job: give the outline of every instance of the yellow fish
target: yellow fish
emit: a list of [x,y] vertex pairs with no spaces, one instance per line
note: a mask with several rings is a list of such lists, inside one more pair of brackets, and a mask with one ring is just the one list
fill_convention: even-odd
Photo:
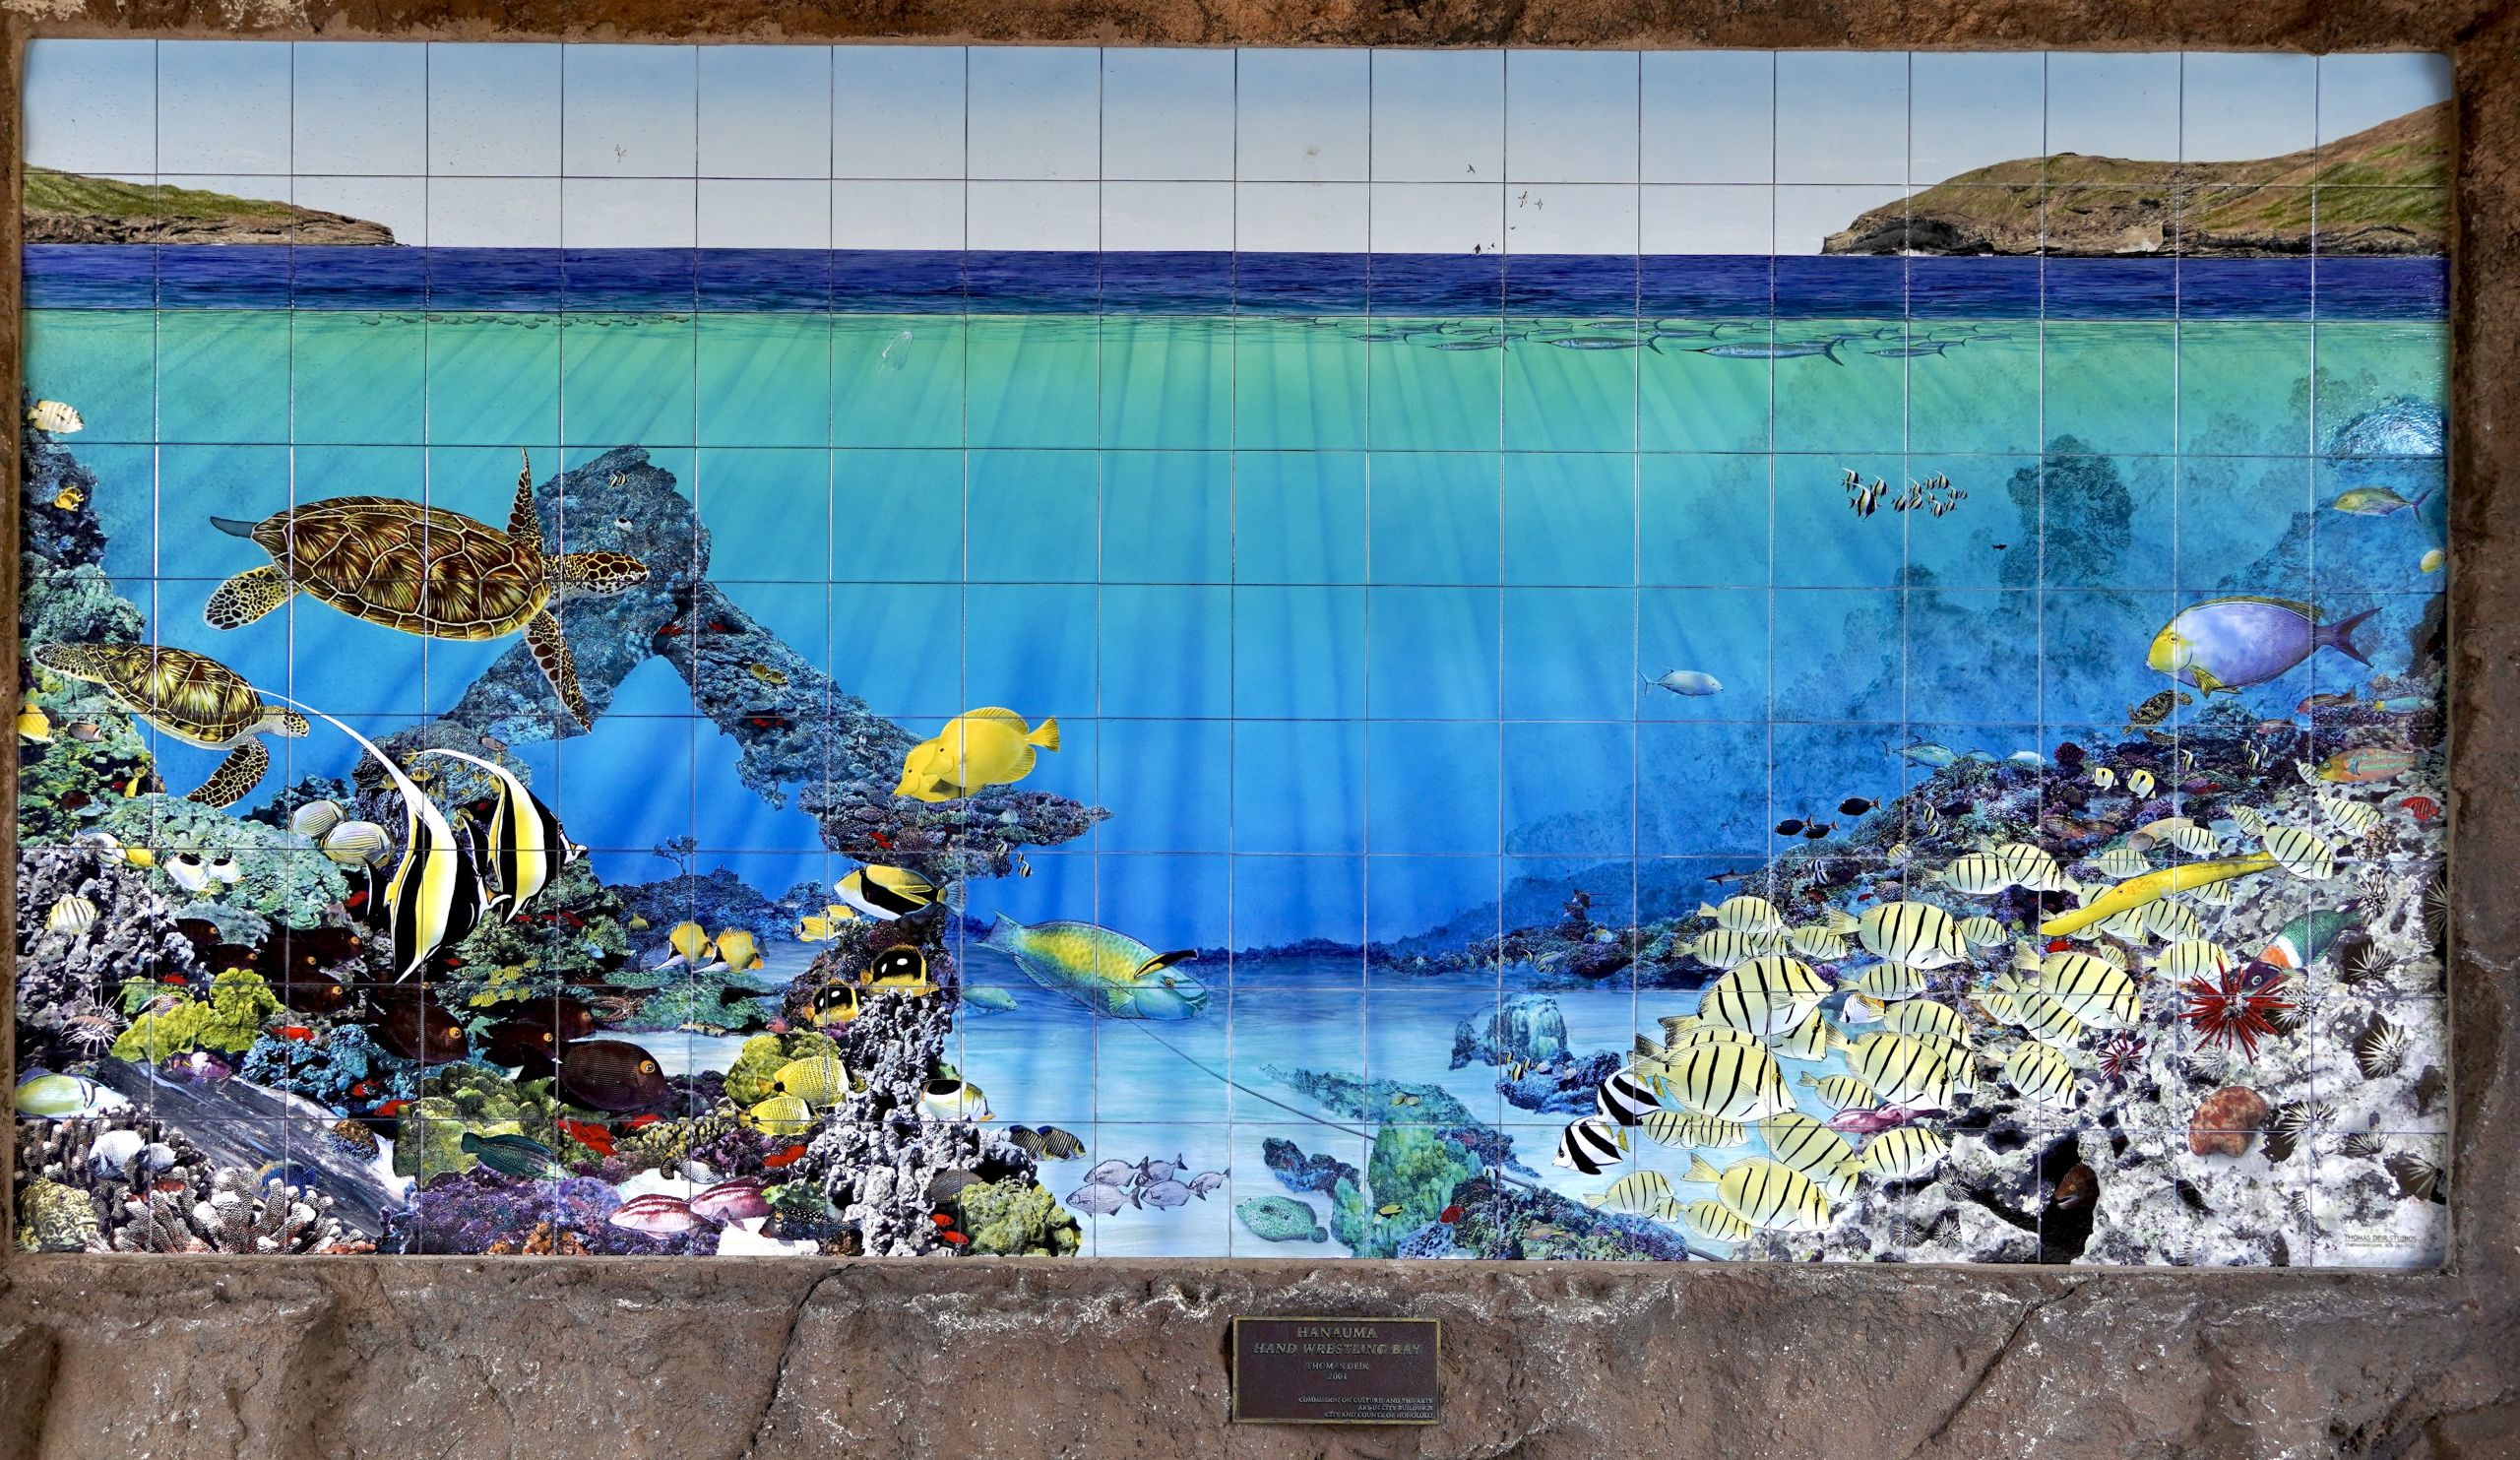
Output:
[[796,932],[797,940],[805,942],[828,941],[840,936],[843,924],[857,920],[858,914],[852,909],[841,904],[831,904],[819,915],[810,915],[800,920]]
[[86,499],[83,491],[74,485],[62,487],[53,499],[53,505],[58,509],[66,511],[75,510],[83,504]]
[[678,963],[684,966],[696,967],[711,960],[712,944],[705,931],[697,922],[687,920],[675,925],[668,934],[668,943],[674,952],[662,966],[671,966]]
[[745,1111],[738,1122],[745,1127],[767,1135],[784,1136],[802,1135],[813,1129],[815,1122],[811,1107],[801,1097],[786,1094],[774,1094]]
[[797,1097],[813,1108],[820,1109],[839,1104],[847,1099],[852,1088],[852,1083],[841,1059],[834,1055],[820,1055],[794,1060],[779,1069],[773,1077],[772,1088],[776,1094]]
[[2440,571],[2446,563],[2446,556],[2441,549],[2435,548],[2427,551],[2419,562],[2420,571],[2428,574]]
[[2172,894],[2269,870],[2279,864],[2273,856],[2262,853],[2232,858],[2183,864],[2148,873],[2117,884],[2082,907],[2044,921],[2039,930],[2049,937],[2073,933],[2121,912],[2139,908]]
[[53,739],[52,723],[47,714],[39,707],[29,705],[22,709],[17,719],[18,731],[23,739],[37,743],[49,743]]
[[761,969],[765,961],[759,952],[753,934],[743,929],[728,928],[721,931],[713,942],[730,971],[744,972]]
[[938,735],[914,747],[905,757],[903,777],[894,793],[932,803],[967,796],[985,786],[1013,784],[1031,773],[1037,761],[1037,750],[1058,750],[1060,741],[1056,718],[1045,719],[1037,730],[1012,710],[992,707],[971,711],[950,721]]
[[773,686],[783,686],[789,682],[788,676],[782,671],[772,667],[757,663],[752,663],[745,666],[747,672],[761,682]]

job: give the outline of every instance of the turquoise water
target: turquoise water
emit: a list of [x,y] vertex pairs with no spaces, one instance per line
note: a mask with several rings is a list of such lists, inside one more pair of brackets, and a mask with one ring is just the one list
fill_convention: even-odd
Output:
[[[977,705],[1059,719],[1064,742],[1022,784],[1110,810],[1097,830],[970,894],[973,915],[1100,922],[1156,947],[1232,951],[1197,966],[1217,994],[1207,1019],[1163,1027],[1100,1020],[974,949],[972,980],[1006,984],[1018,1010],[963,1013],[961,1066],[1006,1119],[1089,1130],[1092,1162],[1178,1154],[1262,1195],[1261,1138],[1273,1133],[1363,1163],[1352,1123],[1258,1072],[1271,1062],[1435,1083],[1516,1136],[1520,1157],[1561,1191],[1594,1184],[1545,1165],[1564,1118],[1507,1108],[1487,1066],[1446,1067],[1454,1025],[1544,976],[1414,975],[1418,955],[1544,920],[1579,887],[1602,924],[1691,912],[1719,873],[1750,871],[1848,797],[1887,800],[1925,772],[1896,751],[1919,740],[1998,757],[2108,737],[2164,680],[2144,665],[2152,634],[2199,597],[2251,593],[2380,614],[2362,633],[2370,667],[2325,653],[2243,696],[2260,718],[2401,669],[2441,579],[2419,562],[2440,540],[2440,504],[2378,518],[2323,510],[2350,486],[2436,487],[2440,456],[2352,428],[2406,402],[2441,409],[2446,338],[2437,321],[1726,319],[54,309],[28,315],[30,390],[78,405],[87,429],[66,444],[96,474],[108,571],[161,634],[379,735],[441,714],[510,646],[405,636],[298,599],[266,630],[213,636],[199,614],[216,584],[263,558],[205,523],[352,493],[400,495],[503,522],[523,447],[537,478],[640,444],[696,503],[711,579],[846,690],[923,736]],[[583,739],[513,747],[607,882],[664,876],[652,847],[683,834],[766,895],[848,872],[802,812],[770,806],[735,780],[736,748],[652,660]],[[1130,1211],[1092,1223],[1097,1252],[1320,1252],[1255,1242],[1222,1194],[1171,1212]],[[1557,993],[1578,1055],[1625,1045],[1695,995],[1633,990],[1621,977]],[[1968,494],[1947,514],[1850,511],[1846,472],[1892,484],[1943,476]],[[356,747],[322,737],[282,743],[260,798],[304,775],[346,776]],[[158,738],[168,783],[205,776],[219,755]],[[1832,354],[1728,358],[1707,349],[1822,340]],[[1722,692],[1686,698],[1645,682],[1676,668],[1715,676]]]

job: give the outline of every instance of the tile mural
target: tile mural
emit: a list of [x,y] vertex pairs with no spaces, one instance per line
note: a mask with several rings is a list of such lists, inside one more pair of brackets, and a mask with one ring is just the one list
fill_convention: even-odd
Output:
[[2447,1103],[2442,971],[2446,64],[2429,56],[678,47],[39,40],[28,62],[15,1094],[18,1245],[47,1251],[1622,1258],[2419,1267],[2443,1250]]

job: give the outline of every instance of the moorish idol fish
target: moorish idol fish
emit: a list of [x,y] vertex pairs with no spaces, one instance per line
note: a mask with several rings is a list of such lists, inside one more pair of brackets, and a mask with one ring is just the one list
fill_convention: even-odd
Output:
[[491,906],[504,902],[511,920],[522,913],[524,904],[549,885],[558,872],[584,855],[585,849],[569,840],[555,815],[536,797],[519,777],[501,765],[453,749],[430,749],[419,753],[452,757],[485,771],[497,781],[500,790],[485,830],[485,870],[496,893]]
[[390,933],[395,980],[410,980],[433,958],[465,937],[480,920],[487,894],[468,850],[443,813],[394,761],[352,728],[310,707],[287,702],[333,725],[357,743],[382,766],[407,805],[407,833],[400,857],[385,888],[384,915]]

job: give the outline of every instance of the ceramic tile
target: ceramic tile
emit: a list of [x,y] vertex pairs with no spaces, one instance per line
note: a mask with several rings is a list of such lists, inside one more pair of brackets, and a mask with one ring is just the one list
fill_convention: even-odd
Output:
[[[1042,1184],[1059,1212],[1011,1239],[1025,1254],[2415,1266],[2440,1258],[2449,1013],[2442,989],[2446,311],[2441,61],[2408,56],[425,45],[37,40],[29,54],[27,291],[30,677],[21,720],[19,1048],[22,1180],[106,1128],[182,1142],[186,1201],[271,1178],[329,1202],[289,1247],[475,1254],[969,1253],[1011,1240],[950,1170]],[[1880,1170],[1737,1229],[1715,1174],[1791,1155],[1796,1121],[1704,1133],[1682,1124],[1733,1049],[1764,1112],[1832,1117]],[[1810,966],[1837,1047],[1724,1044],[1740,988]],[[1949,1016],[1977,1048],[1883,1111],[1848,1083]],[[862,1230],[808,1197],[851,1176],[844,1150],[914,1170]],[[760,1230],[734,1227],[685,1174],[762,1187]],[[1557,1162],[1606,1100],[1633,1124]],[[135,677],[155,654],[185,675],[173,706]],[[96,1243],[170,1241],[109,1212]],[[2147,900],[2168,869],[2235,875]],[[2125,960],[2138,1012],[2096,994]]]

